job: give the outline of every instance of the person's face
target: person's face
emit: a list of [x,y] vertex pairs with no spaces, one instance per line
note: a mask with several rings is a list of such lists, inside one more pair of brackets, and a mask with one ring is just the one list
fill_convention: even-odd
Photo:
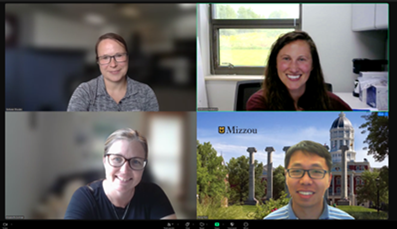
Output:
[[277,56],[277,72],[280,79],[290,92],[296,91],[304,93],[306,83],[308,79],[313,68],[312,65],[312,58],[309,45],[306,41],[300,40],[296,40],[284,46],[279,52]]
[[[123,80],[127,73],[128,69],[128,57],[126,62],[119,62],[115,61],[115,58],[111,58],[110,64],[98,64],[101,72],[105,79],[109,81],[116,82]],[[115,40],[111,39],[103,39],[98,45],[97,49],[98,57],[107,56],[113,56],[117,54],[121,54],[126,53],[124,46],[119,42]]]
[[[126,191],[134,189],[141,181],[142,175],[144,170],[133,170],[127,161],[120,167],[114,167],[110,165],[108,160],[108,156],[103,158],[104,167],[105,165],[106,178],[113,190],[122,191]],[[145,153],[143,148],[141,144],[136,140],[131,141],[125,140],[117,140],[109,147],[108,154],[117,154],[122,156],[128,159],[135,157],[145,158]]]
[[[286,170],[285,174],[287,186],[290,194],[292,198],[292,206],[294,211],[316,209],[317,209],[320,213],[322,209],[323,199],[325,192],[330,185],[331,180],[332,176],[327,172],[323,179],[314,179],[310,178],[307,171],[302,178],[290,178]],[[320,169],[328,171],[328,167],[324,158],[312,153],[303,153],[301,150],[294,152],[290,159],[287,169],[295,168],[307,170],[312,169]]]

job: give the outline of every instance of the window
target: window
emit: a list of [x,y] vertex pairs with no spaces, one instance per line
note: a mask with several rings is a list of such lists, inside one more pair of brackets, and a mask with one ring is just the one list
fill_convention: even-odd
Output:
[[265,66],[271,47],[274,42],[280,35],[292,31],[301,29],[301,4],[210,4],[211,42],[211,74],[233,74],[256,75],[263,75]]

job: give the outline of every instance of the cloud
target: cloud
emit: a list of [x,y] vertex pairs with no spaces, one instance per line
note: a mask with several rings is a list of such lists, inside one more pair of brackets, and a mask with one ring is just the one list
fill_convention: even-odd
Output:
[[389,159],[387,156],[384,161],[380,162],[375,162],[375,160],[373,157],[373,155],[367,155],[367,151],[363,150],[357,150],[356,153],[356,162],[360,162],[364,161],[364,158],[366,158],[372,168],[380,168],[384,166],[388,166],[389,168]]

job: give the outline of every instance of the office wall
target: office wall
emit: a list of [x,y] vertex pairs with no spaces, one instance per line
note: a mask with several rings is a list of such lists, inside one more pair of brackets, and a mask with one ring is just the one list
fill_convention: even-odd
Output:
[[386,51],[386,35],[385,31],[377,31],[355,32],[351,31],[351,4],[304,4],[302,8],[302,30],[308,32],[316,44],[319,53],[323,71],[326,82],[331,83],[335,92],[351,92],[357,75],[353,73],[352,59],[356,58],[383,59]]
[[[331,83],[333,87],[333,92],[351,92],[353,89],[353,83],[357,76],[352,71],[353,67],[352,63],[352,59],[357,58],[380,59],[384,59],[386,55],[386,43],[387,31],[376,31],[354,32],[351,29],[351,4],[302,4],[302,29],[310,34],[316,44],[320,57],[322,67],[326,82]],[[213,81],[211,76],[207,76],[206,83],[209,107],[217,107],[221,110],[233,110],[234,105],[235,87],[237,81],[252,79],[248,76],[233,80],[229,80],[227,76],[223,77],[218,77]],[[209,53],[209,46],[205,48],[204,43],[201,51]],[[200,37],[203,36],[210,37],[205,31],[198,34]],[[200,23],[204,23],[204,17],[200,17]],[[203,65],[210,64],[209,58]],[[203,13],[199,11],[199,15]]]

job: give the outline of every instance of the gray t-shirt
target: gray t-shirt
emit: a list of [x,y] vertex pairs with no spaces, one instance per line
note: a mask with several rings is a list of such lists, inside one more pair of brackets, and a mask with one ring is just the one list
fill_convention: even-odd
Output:
[[125,96],[117,103],[110,97],[106,90],[103,77],[101,74],[100,76],[87,82],[81,83],[74,92],[69,102],[67,111],[159,111],[159,107],[156,96],[151,88],[147,85],[134,80],[127,76],[127,90]]

